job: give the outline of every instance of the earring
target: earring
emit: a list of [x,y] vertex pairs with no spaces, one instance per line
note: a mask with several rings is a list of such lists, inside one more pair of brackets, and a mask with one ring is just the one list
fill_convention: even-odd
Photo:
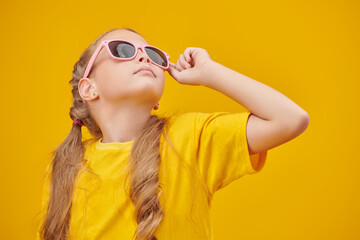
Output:
[[95,96],[95,93],[93,93],[93,96]]
[[159,107],[159,103],[157,103],[157,105],[152,109],[157,110]]

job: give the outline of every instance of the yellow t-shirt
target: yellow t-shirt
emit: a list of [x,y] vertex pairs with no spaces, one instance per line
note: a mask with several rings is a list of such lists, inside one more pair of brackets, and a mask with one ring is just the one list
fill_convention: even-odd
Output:
[[[205,113],[199,112],[189,112],[175,115],[168,120],[167,130],[171,143],[179,154],[178,157],[162,135],[160,139],[160,146],[161,161],[159,169],[159,183],[163,189],[159,200],[163,208],[164,216],[161,223],[154,233],[159,240],[198,240],[213,239],[212,222],[210,211],[211,201],[215,192],[244,175],[256,173],[263,168],[267,156],[267,152],[249,155],[246,136],[246,129],[249,112],[232,113],[224,112]],[[101,139],[88,145],[85,152],[86,167],[91,171],[99,175],[100,179],[86,171],[80,170],[74,192],[70,223],[70,232],[75,240],[116,239],[131,240],[137,226],[134,216],[134,207],[124,188],[124,174],[125,164],[128,159],[133,141],[125,142],[102,143]],[[48,198],[48,190],[45,186],[43,196],[43,210]],[[256,170],[252,166],[252,161],[257,164]]]

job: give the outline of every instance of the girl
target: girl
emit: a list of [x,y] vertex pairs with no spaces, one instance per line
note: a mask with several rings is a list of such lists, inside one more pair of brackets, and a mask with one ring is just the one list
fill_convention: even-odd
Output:
[[[52,161],[48,165],[43,194],[42,210],[43,218],[37,234],[37,239],[88,239],[139,239],[143,240],[164,239],[213,239],[210,206],[214,193],[245,174],[252,174],[261,170],[264,165],[268,150],[293,139],[305,130],[309,121],[307,113],[292,101],[273,89],[211,60],[205,49],[188,47],[175,63],[168,62],[170,57],[165,51],[151,45],[139,34],[130,28],[120,28],[107,31],[96,39],[83,53],[74,67],[71,80],[73,99],[70,116],[74,123],[68,136],[53,153]],[[223,93],[251,111],[232,114],[227,112],[203,113],[199,112],[177,113],[167,117],[150,114],[152,109],[156,110],[164,88],[164,74],[166,70],[180,84],[207,86]],[[85,126],[94,137],[82,142],[81,126]]]

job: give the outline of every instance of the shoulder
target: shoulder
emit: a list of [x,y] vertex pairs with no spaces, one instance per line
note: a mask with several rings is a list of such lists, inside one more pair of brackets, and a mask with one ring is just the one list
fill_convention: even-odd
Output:
[[196,120],[200,113],[201,112],[182,112],[180,113],[176,113],[172,115],[167,118],[167,126],[168,128],[181,127],[190,127]]
[[189,141],[189,139],[193,139],[195,134],[196,134],[197,124],[197,120],[196,120],[201,113],[199,112],[178,112],[176,113],[171,115],[167,117],[166,126],[165,124],[164,130],[164,134],[169,136],[171,140],[176,141],[184,142],[184,143]]
[[243,121],[247,120],[249,113],[247,112],[232,113],[228,112],[222,112],[217,112],[186,112],[178,113],[174,114],[169,117],[167,122],[169,127],[196,128],[202,128],[210,125],[214,126],[218,125],[222,126],[221,125],[234,122],[241,120]]

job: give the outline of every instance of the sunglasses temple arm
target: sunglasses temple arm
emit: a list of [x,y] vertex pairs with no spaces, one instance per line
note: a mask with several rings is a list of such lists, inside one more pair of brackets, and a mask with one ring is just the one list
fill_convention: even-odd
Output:
[[95,51],[92,56],[86,68],[83,78],[89,77],[88,76],[90,71],[93,65],[96,58],[100,52],[101,50],[101,49],[106,45],[102,42]]

